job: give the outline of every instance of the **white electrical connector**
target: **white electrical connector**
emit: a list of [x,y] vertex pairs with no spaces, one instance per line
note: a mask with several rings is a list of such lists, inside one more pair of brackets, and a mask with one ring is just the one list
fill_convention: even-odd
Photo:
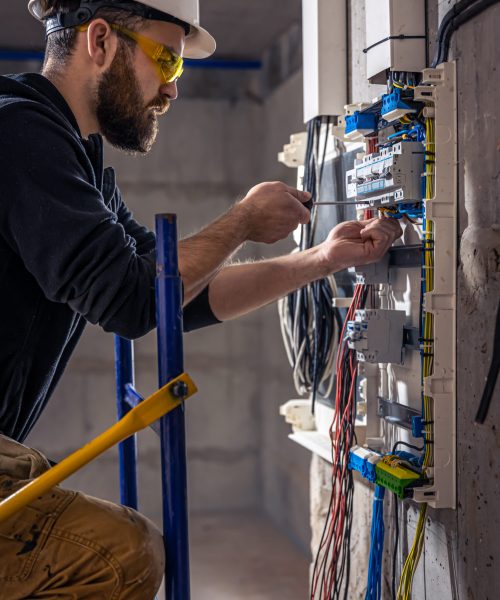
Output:
[[290,143],[283,146],[283,151],[278,154],[278,161],[290,168],[297,168],[304,166],[307,146],[307,131],[290,135]]
[[355,312],[355,321],[348,321],[346,334],[349,348],[356,351],[358,360],[362,362],[402,364],[403,337],[406,315],[405,311],[384,309],[360,309]]
[[304,400],[298,399],[296,400],[291,400],[280,406],[280,415],[285,417],[285,421],[292,426],[293,431],[312,431],[316,429],[314,416],[311,412],[311,400]]
[[368,200],[372,206],[391,205],[398,203],[417,202],[422,200],[422,174],[424,170],[424,148],[421,142],[403,141],[383,149],[379,152],[366,155],[363,159],[357,161],[354,168],[346,173],[347,198],[353,199]]

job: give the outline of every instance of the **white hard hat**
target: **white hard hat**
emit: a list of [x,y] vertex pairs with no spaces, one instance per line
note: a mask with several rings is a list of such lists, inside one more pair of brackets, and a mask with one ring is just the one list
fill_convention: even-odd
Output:
[[[99,8],[123,8],[146,18],[154,20],[162,20],[174,22],[179,21],[179,24],[188,26],[183,57],[195,59],[205,58],[213,54],[216,48],[215,39],[204,29],[199,24],[199,0],[137,0],[133,2],[126,0],[81,0],[80,5],[74,12],[60,15],[56,24],[48,33],[88,22]],[[28,11],[39,21],[43,21],[40,0],[28,0]]]

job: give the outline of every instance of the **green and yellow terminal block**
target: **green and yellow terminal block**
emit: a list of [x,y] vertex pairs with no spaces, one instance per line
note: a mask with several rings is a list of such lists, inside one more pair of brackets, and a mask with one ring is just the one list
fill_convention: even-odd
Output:
[[369,481],[385,488],[396,494],[399,498],[403,499],[411,496],[411,488],[426,484],[427,480],[417,470],[413,465],[408,466],[408,462],[396,454],[389,454],[383,455],[377,452],[359,446],[355,446],[350,450],[349,462],[348,466],[351,470],[359,472],[363,477]]

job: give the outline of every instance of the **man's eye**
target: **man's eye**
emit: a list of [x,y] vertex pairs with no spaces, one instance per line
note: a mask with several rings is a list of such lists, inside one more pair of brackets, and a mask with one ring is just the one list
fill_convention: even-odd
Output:
[[162,59],[158,61],[161,68],[171,68],[175,65],[175,61],[171,60]]

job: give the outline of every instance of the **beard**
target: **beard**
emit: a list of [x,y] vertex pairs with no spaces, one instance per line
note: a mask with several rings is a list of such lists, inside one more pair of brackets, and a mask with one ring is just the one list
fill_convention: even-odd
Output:
[[150,151],[156,139],[158,131],[158,114],[164,114],[169,109],[169,101],[164,97],[158,96],[153,101],[146,105],[133,66],[129,49],[121,40],[116,55],[110,67],[102,76],[97,87],[96,114],[101,132],[105,139],[113,146],[128,153],[134,154],[139,153],[144,154]]

